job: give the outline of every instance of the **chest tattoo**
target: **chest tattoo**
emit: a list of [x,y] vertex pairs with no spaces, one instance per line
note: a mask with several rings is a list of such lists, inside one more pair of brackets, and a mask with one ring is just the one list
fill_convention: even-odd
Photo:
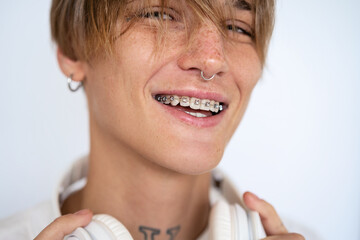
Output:
[[[146,226],[139,226],[139,230],[144,236],[144,240],[156,240],[156,236],[159,235],[160,235],[161,231],[160,229],[148,227]],[[180,225],[178,225],[178,226],[170,228],[166,230],[166,233],[168,237],[168,240],[175,240],[178,233],[179,233],[180,229]]]

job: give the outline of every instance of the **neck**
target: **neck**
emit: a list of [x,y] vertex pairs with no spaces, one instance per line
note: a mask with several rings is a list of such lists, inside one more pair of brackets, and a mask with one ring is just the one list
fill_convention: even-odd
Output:
[[108,214],[118,219],[130,232],[134,239],[170,240],[183,239],[196,239],[206,227],[210,208],[209,197],[210,177],[209,173],[196,176],[184,175],[159,166],[135,153],[129,147],[113,141],[106,137],[97,135],[91,138],[91,149],[89,158],[89,169],[87,183],[84,189],[70,197],[65,202],[62,209],[62,213],[73,212],[85,208],[89,208],[96,214],[103,213]]

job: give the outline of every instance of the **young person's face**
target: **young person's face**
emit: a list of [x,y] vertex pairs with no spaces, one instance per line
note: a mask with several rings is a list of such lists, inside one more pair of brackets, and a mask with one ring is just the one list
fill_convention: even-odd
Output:
[[[236,10],[236,27],[229,31],[236,40],[231,42],[223,37],[211,21],[202,22],[194,32],[188,46],[184,26],[180,19],[178,1],[170,1],[163,17],[168,25],[164,41],[157,54],[153,54],[157,39],[157,31],[154,18],[158,17],[156,2],[150,10],[155,14],[141,14],[142,20],[127,31],[116,41],[114,58],[96,59],[86,67],[86,92],[88,97],[91,121],[96,128],[115,142],[124,146],[130,151],[144,160],[180,173],[197,174],[209,171],[217,165],[221,159],[226,145],[240,122],[248,103],[252,91],[261,75],[262,67],[252,40],[248,35],[240,30],[250,31],[253,23],[253,16],[249,10]],[[213,116],[209,111],[200,112],[209,117],[198,117],[190,115],[184,111],[197,112],[188,107],[175,107],[158,102],[154,97],[158,95],[183,96],[219,101],[223,103],[224,109],[221,113]],[[191,20],[194,16],[188,7],[184,15]],[[202,69],[206,78],[216,74],[213,80],[205,81],[201,76]],[[230,20],[227,28],[231,28]]]

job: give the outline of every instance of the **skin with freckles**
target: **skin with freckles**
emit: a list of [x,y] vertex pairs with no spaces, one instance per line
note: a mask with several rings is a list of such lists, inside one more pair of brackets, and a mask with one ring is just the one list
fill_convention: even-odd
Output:
[[[181,22],[169,22],[160,57],[154,55],[156,36],[152,18],[146,18],[128,30],[117,40],[115,56],[111,58],[101,57],[94,59],[90,63],[76,62],[79,69],[74,75],[82,76],[89,108],[91,143],[88,183],[84,189],[68,199],[63,208],[63,212],[73,212],[82,208],[90,208],[96,213],[108,213],[119,219],[129,230],[136,239],[142,239],[144,233],[139,230],[139,225],[162,230],[156,239],[167,239],[166,230],[175,226],[181,226],[181,231],[177,234],[178,239],[193,239],[201,233],[206,226],[210,207],[208,197],[210,172],[220,161],[226,145],[233,134],[243,115],[249,100],[251,92],[261,75],[261,64],[250,37],[238,32],[240,41],[234,43],[225,39],[211,22],[202,22],[197,25],[196,33],[191,37],[191,42],[187,44],[185,32]],[[168,92],[177,90],[219,94],[224,98],[228,106],[219,123],[214,126],[205,128],[185,122],[165,112],[153,96],[157,92]],[[249,11],[237,11],[237,17],[251,26],[253,17]],[[62,64],[64,56],[59,51],[59,63],[66,75],[70,74],[66,64]],[[212,81],[205,81],[199,76],[202,69],[207,76],[217,75]],[[192,15],[190,8],[186,14]]]
[[[112,136],[117,141],[138,154],[146,162],[150,161],[162,167],[184,174],[197,174],[207,172],[216,166],[222,157],[225,146],[234,132],[244,112],[252,90],[261,75],[261,66],[253,45],[240,43],[232,45],[224,40],[215,27],[207,23],[202,23],[189,48],[186,49],[185,31],[170,31],[167,36],[162,50],[163,54],[160,60],[154,60],[152,55],[156,39],[153,31],[145,22],[134,27],[124,34],[116,44],[116,58],[111,60],[103,59],[96,60],[91,66],[84,64],[86,80],[84,83],[88,100],[92,127],[96,129],[104,136]],[[221,123],[211,129],[204,129],[185,124],[157,111],[158,103],[154,102],[152,94],[159,91],[167,92],[173,90],[189,90],[219,93],[225,97],[229,103],[227,113]],[[218,75],[215,79],[209,82],[203,81],[200,77],[200,69],[204,71],[207,76]]]
[[[86,208],[91,209],[93,213],[105,213],[113,216],[124,224],[135,239],[195,239],[206,229],[210,209],[209,198],[210,172],[221,160],[225,147],[239,124],[249,101],[251,93],[261,75],[262,66],[254,45],[253,39],[242,31],[229,30],[230,38],[225,38],[211,21],[194,22],[194,33],[188,43],[184,24],[174,16],[181,5],[170,0],[169,10],[173,15],[162,16],[166,21],[167,29],[159,55],[154,54],[157,38],[157,30],[155,22],[157,5],[155,0],[149,14],[143,14],[142,19],[119,37],[115,44],[115,53],[113,57],[98,56],[89,62],[72,60],[58,51],[59,65],[66,76],[73,74],[73,80],[83,82],[88,102],[90,127],[90,147],[88,180],[85,188],[69,197],[65,202],[61,210],[63,214],[70,213]],[[226,105],[226,110],[215,117],[219,119],[216,124],[205,127],[199,118],[189,121],[168,112],[165,107],[154,99],[154,95],[160,93],[168,93],[177,91],[198,95],[219,96]],[[249,31],[253,28],[254,15],[249,10],[235,10],[235,18],[243,29]],[[191,9],[185,7],[184,15],[190,22],[196,19]],[[202,70],[205,76],[217,75],[210,82],[199,77]],[[85,220],[77,220],[78,226],[83,225]],[[53,236],[45,231],[42,235]],[[225,4],[219,0],[216,4]],[[52,224],[49,229],[56,229]]]

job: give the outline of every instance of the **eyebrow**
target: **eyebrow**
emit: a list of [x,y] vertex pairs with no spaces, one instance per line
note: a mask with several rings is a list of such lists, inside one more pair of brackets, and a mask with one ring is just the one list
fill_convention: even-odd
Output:
[[252,4],[251,4],[248,2],[244,0],[236,0],[233,5],[236,8],[240,10],[244,10],[251,11],[252,9]]

